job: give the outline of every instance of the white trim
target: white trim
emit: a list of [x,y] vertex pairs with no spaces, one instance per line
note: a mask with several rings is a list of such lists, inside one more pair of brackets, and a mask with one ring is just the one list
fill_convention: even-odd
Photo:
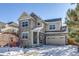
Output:
[[[49,30],[51,31],[55,31],[56,30],[56,25],[55,24],[50,24],[49,26]],[[53,25],[55,26],[55,29],[52,28],[51,30],[50,27],[50,26],[54,26]]]
[[39,32],[44,28],[42,27],[38,27],[36,28],[35,28],[31,31],[35,32]]
[[24,18],[26,19],[21,19],[19,20],[26,21],[27,19],[31,19],[29,18]]
[[35,45],[33,42],[33,31],[32,33],[32,46],[40,45],[39,44],[39,32],[37,32],[37,43]]

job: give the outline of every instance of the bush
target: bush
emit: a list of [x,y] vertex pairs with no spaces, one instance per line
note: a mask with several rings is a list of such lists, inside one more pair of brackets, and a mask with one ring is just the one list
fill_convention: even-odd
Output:
[[76,36],[76,42],[78,42],[79,44],[79,36],[77,34]]
[[68,40],[68,44],[70,44],[74,45],[76,41],[75,42],[75,38],[69,38]]

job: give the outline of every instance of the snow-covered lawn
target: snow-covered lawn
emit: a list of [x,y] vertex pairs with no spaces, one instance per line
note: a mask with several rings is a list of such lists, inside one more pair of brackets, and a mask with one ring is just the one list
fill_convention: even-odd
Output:
[[24,48],[26,49],[15,47],[16,48],[12,47],[14,48],[6,47],[0,48],[0,55],[3,56],[79,56],[79,53],[77,49],[77,46],[70,45],[60,46],[44,45],[43,46],[32,48]]

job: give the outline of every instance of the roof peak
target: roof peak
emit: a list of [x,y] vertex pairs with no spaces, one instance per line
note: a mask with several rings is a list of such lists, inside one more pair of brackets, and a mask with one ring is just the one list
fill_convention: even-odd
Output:
[[29,14],[24,11],[24,13],[23,11],[19,19],[25,19],[27,16],[29,19],[30,15]]
[[40,17],[33,12],[29,15],[31,16],[36,19],[36,18],[41,19]]
[[23,11],[21,15],[27,15],[25,16],[29,15],[24,11],[24,13]]

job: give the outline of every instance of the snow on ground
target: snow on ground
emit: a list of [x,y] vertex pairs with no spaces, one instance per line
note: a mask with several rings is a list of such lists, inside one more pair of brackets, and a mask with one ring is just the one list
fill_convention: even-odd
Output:
[[24,48],[26,49],[15,47],[12,48],[8,47],[1,47],[0,50],[0,56],[79,56],[79,53],[77,49],[79,47],[71,45],[59,46],[45,45],[42,46],[33,48]]

